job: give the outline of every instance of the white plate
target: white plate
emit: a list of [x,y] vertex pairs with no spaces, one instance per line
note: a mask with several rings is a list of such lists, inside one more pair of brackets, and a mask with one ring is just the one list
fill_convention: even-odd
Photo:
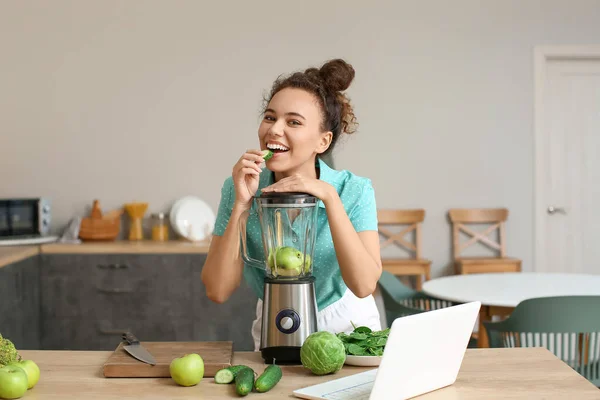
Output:
[[170,219],[172,226],[176,233],[191,241],[201,241],[208,238],[213,232],[216,218],[211,208],[203,201],[197,197],[193,196],[187,196],[177,201],[171,210]]
[[359,366],[379,366],[380,362],[381,362],[382,356],[363,356],[347,355],[345,363],[346,365]]
[[175,202],[171,208],[169,217],[170,223],[174,231],[179,234],[178,229],[177,231],[176,214],[178,209],[182,202],[195,198],[194,196],[186,196],[179,199]]

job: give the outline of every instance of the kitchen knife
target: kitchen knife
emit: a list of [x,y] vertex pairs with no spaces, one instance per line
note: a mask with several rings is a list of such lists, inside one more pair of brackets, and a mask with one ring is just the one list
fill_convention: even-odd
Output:
[[139,360],[148,364],[152,365],[156,365],[156,362],[154,358],[140,343],[133,333],[129,332],[123,333],[123,339],[128,343],[122,347],[130,354],[130,355]]

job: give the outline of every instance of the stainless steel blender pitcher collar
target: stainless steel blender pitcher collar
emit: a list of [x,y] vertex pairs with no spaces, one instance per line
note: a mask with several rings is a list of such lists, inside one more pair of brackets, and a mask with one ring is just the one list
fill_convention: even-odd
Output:
[[309,194],[296,192],[280,193],[282,192],[267,192],[262,194],[255,199],[260,202],[262,207],[311,207],[317,205],[317,198]]

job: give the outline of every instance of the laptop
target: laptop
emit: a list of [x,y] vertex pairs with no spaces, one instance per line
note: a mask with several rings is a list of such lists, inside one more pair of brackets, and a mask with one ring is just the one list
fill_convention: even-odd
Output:
[[409,399],[451,385],[455,382],[481,307],[481,302],[472,302],[395,319],[392,324],[388,338],[380,364],[377,368],[293,391],[294,396],[305,399],[322,400],[366,400]]

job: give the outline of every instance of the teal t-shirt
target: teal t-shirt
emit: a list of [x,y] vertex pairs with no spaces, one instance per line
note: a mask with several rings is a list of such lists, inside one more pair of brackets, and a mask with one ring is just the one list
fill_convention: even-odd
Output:
[[[369,179],[355,175],[346,170],[338,171],[331,168],[319,158],[316,165],[319,170],[319,179],[332,185],[337,191],[351,222],[357,232],[370,230],[377,231],[377,211],[374,190]],[[342,278],[333,243],[328,220],[324,204],[319,199],[318,203],[317,232],[313,262],[313,274],[316,278],[315,287],[317,306],[319,311],[340,299],[344,294],[347,288]],[[219,236],[223,235],[230,218],[235,199],[235,191],[231,175],[225,181],[222,187],[220,201],[213,234]],[[250,210],[247,223],[247,239],[249,256],[255,259],[264,261],[264,253],[261,234],[261,230],[254,203]],[[265,271],[249,265],[244,265],[244,278],[261,300],[263,296]],[[258,188],[256,196],[261,195],[261,189],[274,183],[272,171],[264,168],[260,175]]]

